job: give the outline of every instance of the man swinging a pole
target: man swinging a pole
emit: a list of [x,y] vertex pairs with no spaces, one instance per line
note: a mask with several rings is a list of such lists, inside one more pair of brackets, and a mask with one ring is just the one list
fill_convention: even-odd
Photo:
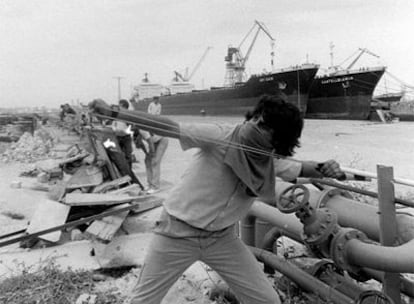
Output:
[[337,161],[331,160],[321,163],[310,161],[299,161],[285,158],[293,155],[294,149],[298,147],[303,125],[303,119],[297,107],[288,103],[281,97],[263,96],[251,113],[246,113],[246,119],[243,123],[235,125],[196,123],[179,123],[167,118],[136,111],[122,112],[114,111],[100,99],[90,103],[90,108],[95,114],[136,124],[138,127],[162,136],[166,136],[178,139],[184,151],[193,147],[198,150],[184,175],[165,200],[160,220],[154,230],[154,235],[146,256],[139,279],[130,303],[137,304],[159,304],[170,288],[186,269],[197,261],[202,261],[213,269],[224,279],[241,303],[248,304],[269,304],[280,303],[279,297],[268,280],[251,252],[236,235],[235,226],[247,213],[254,200],[259,198],[266,201],[275,200],[275,176],[291,182],[299,176],[308,177],[318,177],[341,178],[343,174]]

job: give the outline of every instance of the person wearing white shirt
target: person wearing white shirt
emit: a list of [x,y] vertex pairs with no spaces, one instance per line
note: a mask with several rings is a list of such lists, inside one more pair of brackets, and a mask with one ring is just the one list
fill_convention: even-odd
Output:
[[161,113],[162,107],[158,97],[154,97],[153,102],[152,100],[148,107],[148,113],[150,114],[157,115],[161,115]]

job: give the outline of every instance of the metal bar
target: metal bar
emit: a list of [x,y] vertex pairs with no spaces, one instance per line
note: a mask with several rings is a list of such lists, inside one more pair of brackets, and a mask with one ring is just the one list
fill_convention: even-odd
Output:
[[[341,170],[347,173],[368,177],[376,179],[378,179],[378,178],[377,174],[369,172],[359,170],[351,168],[341,166]],[[400,184],[414,187],[414,181],[412,180],[407,179],[399,178],[394,177],[392,181],[397,184]]]
[[26,228],[23,229],[9,233],[5,234],[0,236],[0,239],[4,239],[12,236],[24,233],[26,230]]
[[[380,241],[382,246],[394,246],[397,238],[397,229],[396,212],[394,202],[394,186],[392,182],[393,178],[393,168],[379,165],[377,165],[378,181],[379,218],[380,230]],[[383,281],[384,293],[392,298],[395,304],[401,303],[400,284],[400,274],[388,272],[384,272]]]
[[271,267],[272,267],[292,280],[302,288],[307,291],[318,295],[325,301],[337,304],[349,304],[356,303],[351,298],[321,281],[304,271],[302,269],[286,260],[276,255],[261,249],[254,247],[248,246],[250,250],[258,260]]
[[[312,178],[310,179],[311,183],[316,182],[314,183],[330,186],[349,191],[357,193],[375,198],[378,198],[378,193],[372,191],[366,190],[351,186],[342,184],[337,182],[326,179],[322,179]],[[402,199],[398,198],[394,198],[395,203],[411,207],[414,207],[414,202],[412,202]]]
[[[147,210],[142,203],[137,203],[139,204],[135,204],[116,210],[112,210],[103,212],[97,215],[95,215],[84,218],[70,222],[57,226],[43,230],[30,234],[14,238],[6,241],[0,242],[0,248],[9,245],[30,239],[42,235],[47,234],[51,232],[62,230],[80,225],[94,220],[103,218],[108,216],[113,215],[127,211],[129,211],[140,207],[144,209],[141,211]],[[153,205],[150,206],[153,208]]]

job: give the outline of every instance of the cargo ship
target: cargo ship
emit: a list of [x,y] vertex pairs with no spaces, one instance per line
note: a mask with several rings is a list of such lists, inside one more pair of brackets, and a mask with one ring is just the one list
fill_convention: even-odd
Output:
[[[242,115],[253,108],[262,95],[276,95],[280,94],[285,95],[289,102],[296,105],[304,114],[306,111],[310,87],[319,67],[318,65],[308,63],[277,70],[273,68],[273,59],[274,53],[272,49],[271,53],[272,57],[271,61],[272,67],[271,72],[250,76],[246,81],[245,67],[254,43],[260,31],[264,31],[271,40],[272,44],[272,48],[274,40],[265,27],[263,23],[255,21],[256,33],[245,55],[242,55],[240,47],[228,47],[225,58],[226,74],[223,87],[212,87],[207,90],[194,90],[187,92],[172,94],[165,94],[158,97],[162,107],[162,115]],[[146,111],[149,104],[153,99],[140,99],[132,105],[137,110]],[[248,32],[252,33],[254,28]]]
[[331,68],[331,72],[326,75],[316,76],[309,93],[309,99],[305,118],[328,119],[340,119],[363,120],[368,119],[370,114],[371,101],[373,97],[373,93],[378,83],[386,69],[384,66],[363,68],[355,69],[351,69],[358,59],[365,53],[369,53],[377,57],[379,57],[365,49],[359,49],[359,54],[355,60],[345,69]]
[[[252,75],[246,82],[240,83],[236,83],[232,86],[228,87],[213,87],[208,90],[196,90],[186,93],[180,93],[169,95],[163,95],[158,97],[162,106],[162,114],[169,115],[242,115],[253,108],[262,95],[271,95],[284,94],[289,102],[295,104],[304,114],[306,111],[310,86],[318,70],[318,65],[310,64],[304,64],[304,65],[283,69],[276,72],[258,75]],[[146,111],[152,99],[148,98],[133,104],[136,110]]]

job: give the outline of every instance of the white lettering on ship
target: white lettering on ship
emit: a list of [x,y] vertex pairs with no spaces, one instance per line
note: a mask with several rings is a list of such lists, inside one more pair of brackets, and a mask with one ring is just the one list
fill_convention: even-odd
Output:
[[324,84],[335,83],[349,81],[354,79],[351,75],[350,77],[334,78],[332,78],[324,80],[321,81],[321,84]]
[[268,76],[270,77],[264,77],[259,79],[259,82],[264,82],[267,81],[265,82],[272,81],[274,80],[273,76]]

